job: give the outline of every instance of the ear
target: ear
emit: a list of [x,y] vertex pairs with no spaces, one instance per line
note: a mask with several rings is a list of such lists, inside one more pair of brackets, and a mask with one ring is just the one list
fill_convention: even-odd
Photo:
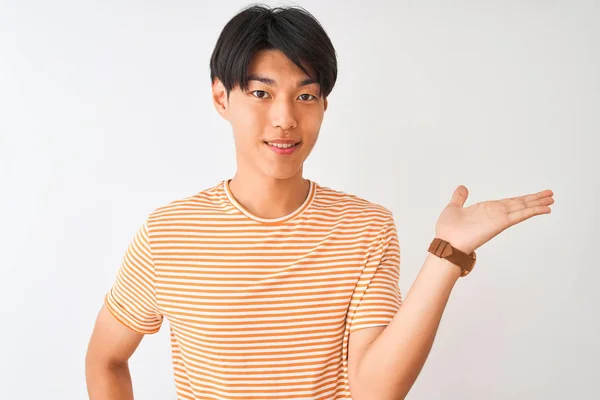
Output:
[[324,111],[326,111],[328,106],[328,100],[326,97],[324,100]]
[[212,94],[213,102],[214,106],[217,111],[223,118],[227,119],[228,115],[229,102],[227,98],[227,93],[226,89],[221,81],[216,77],[212,85]]

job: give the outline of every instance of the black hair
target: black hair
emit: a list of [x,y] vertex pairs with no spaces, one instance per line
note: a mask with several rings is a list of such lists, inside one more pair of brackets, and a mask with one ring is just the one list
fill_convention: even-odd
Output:
[[320,87],[320,96],[327,97],[332,90],[337,78],[337,62],[336,53],[330,39],[321,25],[311,14],[302,7],[294,6],[269,8],[269,6],[261,4],[253,4],[243,9],[226,24],[217,41],[210,60],[210,72],[211,84],[217,77],[224,84],[228,97],[230,92],[237,84],[244,91],[248,90],[248,67],[254,53],[263,50],[277,49],[282,52],[308,76],[316,80]]

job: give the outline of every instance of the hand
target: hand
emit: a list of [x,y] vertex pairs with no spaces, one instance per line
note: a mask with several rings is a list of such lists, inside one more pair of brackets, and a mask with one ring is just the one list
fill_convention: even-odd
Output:
[[447,241],[454,247],[469,254],[509,227],[526,220],[536,215],[547,214],[551,212],[549,205],[554,204],[553,193],[550,189],[533,194],[499,200],[480,202],[465,208],[463,206],[468,196],[468,189],[461,184],[455,191],[450,202],[442,212],[436,224],[435,236]]

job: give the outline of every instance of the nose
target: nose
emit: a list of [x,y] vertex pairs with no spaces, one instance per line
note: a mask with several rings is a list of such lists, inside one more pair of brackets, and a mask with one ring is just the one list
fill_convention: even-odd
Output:
[[274,102],[271,108],[271,116],[272,126],[275,128],[280,128],[284,130],[289,130],[294,129],[297,125],[297,121],[295,113],[293,101],[283,98],[281,98]]

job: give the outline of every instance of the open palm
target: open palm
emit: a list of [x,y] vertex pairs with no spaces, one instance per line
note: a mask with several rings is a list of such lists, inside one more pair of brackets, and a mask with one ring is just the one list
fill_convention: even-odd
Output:
[[463,207],[468,195],[468,189],[461,184],[455,191],[450,202],[442,212],[436,224],[436,236],[449,242],[455,247],[463,252],[470,253],[509,227],[526,220],[536,215],[547,214],[551,212],[549,205],[554,203],[552,190],[545,190],[537,193],[491,201],[480,202],[467,207]]

